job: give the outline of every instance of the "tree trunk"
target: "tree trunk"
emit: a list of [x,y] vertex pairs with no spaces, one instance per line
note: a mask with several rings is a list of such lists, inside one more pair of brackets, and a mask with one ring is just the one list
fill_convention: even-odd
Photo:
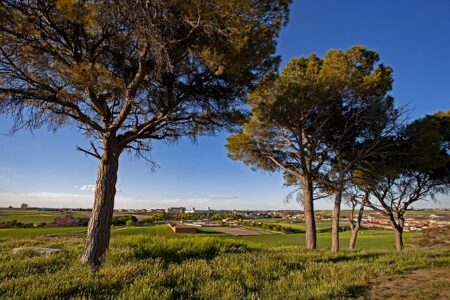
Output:
[[349,250],[354,250],[355,248],[357,237],[360,228],[360,224],[356,223],[353,227],[352,225],[352,233],[351,238],[349,242]]
[[351,229],[352,233],[351,238],[349,242],[349,250],[354,250],[355,248],[357,237],[360,229],[365,207],[366,204],[369,198],[369,194],[370,193],[366,192],[362,201],[361,201],[359,210],[358,215],[356,221],[353,220],[353,215],[354,209],[356,204],[352,206],[352,212]]
[[339,226],[340,216],[341,206],[342,192],[343,188],[342,184],[339,184],[338,189],[335,194],[335,198],[333,211],[332,220],[332,240],[331,251],[334,252],[338,252],[339,250]]
[[395,239],[395,243],[396,251],[401,252],[403,251],[404,247],[403,242],[403,238],[402,233],[403,235],[403,229],[398,227],[393,227]]
[[403,233],[404,218],[400,217],[397,224],[394,216],[392,212],[387,215],[389,219],[394,233],[395,245],[397,251],[400,252],[404,249],[402,233]]
[[312,185],[310,181],[306,178],[303,179],[303,195],[304,217],[306,230],[305,245],[306,249],[316,249],[316,229],[314,213],[313,192]]
[[96,269],[100,264],[100,260],[109,246],[110,233],[114,204],[114,200],[116,192],[116,186],[120,151],[115,140],[106,140],[104,143],[104,151],[99,163],[99,167],[97,176],[95,196],[93,208],[88,227],[87,237],[81,261],[90,265]]

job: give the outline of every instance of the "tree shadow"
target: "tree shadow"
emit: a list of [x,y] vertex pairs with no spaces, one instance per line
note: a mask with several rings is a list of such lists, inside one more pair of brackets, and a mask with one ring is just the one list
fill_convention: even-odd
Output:
[[366,254],[348,255],[341,255],[336,257],[322,258],[315,259],[314,261],[320,263],[335,263],[346,262],[356,260],[363,260],[376,259],[380,257],[386,255],[382,253],[364,253]]

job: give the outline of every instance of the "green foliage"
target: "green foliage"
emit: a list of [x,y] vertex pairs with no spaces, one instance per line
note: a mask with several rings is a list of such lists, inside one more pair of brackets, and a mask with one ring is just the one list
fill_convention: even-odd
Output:
[[[138,139],[139,150],[133,147],[126,148],[139,154],[142,148],[141,139],[171,139],[186,135],[193,136],[212,131],[215,127],[227,125],[240,115],[235,107],[261,77],[277,68],[279,57],[274,55],[277,37],[281,27],[287,20],[290,0],[266,1],[177,1],[137,1],[117,0],[109,2],[72,0],[40,1],[6,1],[0,8],[0,16],[3,22],[0,31],[1,44],[0,65],[3,71],[0,75],[0,112],[18,114],[17,125],[36,127],[46,124],[56,127],[73,119],[83,131],[97,132],[97,137],[107,132],[124,138],[124,147]],[[102,139],[86,134],[97,142]],[[28,106],[27,113],[21,110]]]
[[404,133],[403,140],[400,141],[403,153],[405,153],[405,158],[399,168],[409,168],[423,170],[438,170],[450,166],[450,117],[442,113],[437,114],[419,119],[409,124]]
[[16,220],[12,220],[8,221],[0,222],[0,229],[3,228],[32,228],[34,225],[31,223],[25,223],[19,222]]
[[137,225],[137,222],[134,221],[130,219],[131,220],[127,220],[125,225],[128,226],[133,226]]
[[241,217],[238,213],[232,212],[216,212],[218,213],[213,213],[210,218],[214,220],[231,219],[236,219]]
[[[125,225],[130,226],[135,224],[139,221],[138,220],[135,216],[131,215],[125,215],[123,216],[114,216],[112,220],[112,225],[117,226],[123,226]],[[129,225],[127,222],[129,222],[130,221]]]
[[284,233],[304,233],[304,230],[296,229],[291,226],[284,226],[280,224],[274,223],[269,223],[257,221],[245,221],[241,223],[245,226],[259,227],[265,229],[283,232]]
[[398,223],[396,227],[403,228],[404,214],[414,203],[427,199],[435,200],[436,195],[447,192],[450,187],[450,118],[439,114],[418,119],[407,125],[399,135],[395,137],[394,142],[383,155],[376,156],[359,166],[358,171],[354,172],[355,178],[354,182],[361,188],[370,192],[376,198],[369,201],[368,205],[372,208],[382,212],[389,217],[391,222]]
[[[210,134],[221,128],[234,126],[242,117],[242,102],[246,95],[264,75],[277,69],[279,58],[275,53],[276,39],[282,25],[287,22],[290,0],[262,1],[239,0],[183,1],[138,0],[90,1],[68,0],[46,1],[32,0],[28,1],[5,1],[0,4],[1,25],[0,30],[0,114],[10,114],[14,123],[12,131],[25,127],[33,129],[45,125],[55,129],[64,124],[72,123],[90,139],[90,149],[76,148],[100,160],[107,170],[104,181],[97,181],[97,189],[102,189],[106,181],[115,188],[120,154],[126,151],[150,161],[146,155],[151,151],[151,140],[173,141],[185,136],[194,138],[202,134]],[[92,219],[88,240],[101,249],[86,246],[85,261],[96,264],[109,243],[99,238],[108,235],[109,227],[98,223],[111,221],[112,211],[100,210],[101,217]],[[97,193],[93,214],[97,214],[103,202],[114,201],[115,189],[110,193]],[[123,224],[122,220],[115,220],[113,224]]]
[[339,50],[330,50],[322,60],[315,55],[293,59],[285,66],[280,75],[270,74],[249,97],[248,101],[252,109],[252,117],[242,127],[242,132],[229,136],[227,146],[230,158],[240,160],[255,168],[271,171],[280,170],[285,172],[287,184],[298,183],[300,177],[304,176],[317,177],[323,166],[331,164],[345,153],[347,161],[351,155],[355,157],[367,155],[368,141],[373,140],[391,130],[391,120],[395,119],[397,112],[393,107],[393,100],[388,94],[392,85],[392,69],[377,63],[379,58],[377,53],[355,45],[346,52]]
[[155,219],[154,217],[151,217],[147,218],[143,218],[138,220],[137,225],[152,225],[154,223]]

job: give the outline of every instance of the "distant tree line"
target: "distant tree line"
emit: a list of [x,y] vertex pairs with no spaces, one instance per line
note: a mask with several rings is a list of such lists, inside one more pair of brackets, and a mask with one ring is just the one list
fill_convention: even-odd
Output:
[[286,226],[279,224],[273,223],[269,223],[257,221],[242,221],[244,222],[239,222],[239,224],[245,226],[258,227],[263,229],[277,231],[285,233],[304,233],[304,231],[303,230],[294,228],[290,226]]
[[10,221],[6,221],[0,222],[0,228],[4,229],[7,228],[30,228],[34,227],[34,224],[32,223],[23,223],[19,221],[15,220],[8,220]]

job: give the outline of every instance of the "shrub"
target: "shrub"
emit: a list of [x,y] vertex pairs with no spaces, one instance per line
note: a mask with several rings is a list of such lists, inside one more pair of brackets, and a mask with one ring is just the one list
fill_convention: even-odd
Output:
[[33,223],[23,223],[16,220],[12,220],[8,221],[0,222],[0,228],[30,228],[34,227]]
[[138,221],[137,224],[138,225],[150,225],[154,224],[154,218],[152,217],[148,217],[150,218],[145,218]]
[[130,219],[131,220],[127,220],[125,225],[128,226],[135,226],[137,223],[134,221]]
[[117,226],[125,226],[127,222],[127,221],[138,222],[138,219],[134,216],[130,215],[126,215],[124,216],[117,216],[113,217],[112,224],[112,225]]

